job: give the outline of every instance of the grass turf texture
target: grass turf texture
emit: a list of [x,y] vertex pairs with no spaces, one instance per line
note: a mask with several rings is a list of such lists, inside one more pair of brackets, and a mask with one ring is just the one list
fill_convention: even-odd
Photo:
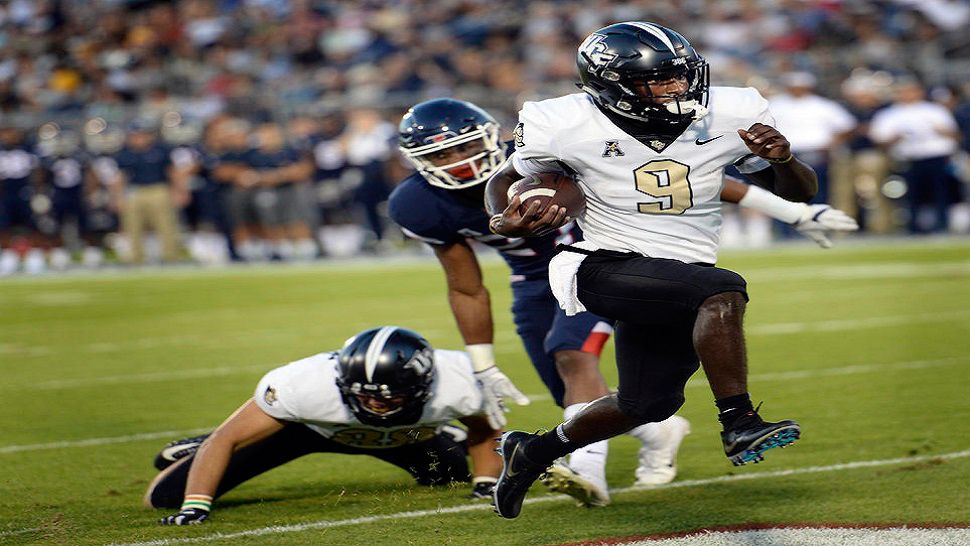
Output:
[[[141,495],[154,474],[151,458],[166,441],[215,425],[247,398],[264,371],[293,359],[340,346],[345,338],[366,327],[392,323],[414,328],[442,348],[461,348],[436,263],[372,263],[358,265],[159,272],[11,280],[0,283],[0,347],[5,393],[0,399],[0,462],[0,543],[88,544],[202,537],[279,525],[291,525],[466,505],[467,486],[431,490],[413,486],[405,473],[372,458],[312,455],[254,479],[216,502],[212,521],[197,528],[165,528],[154,522],[167,512],[141,508]],[[725,253],[721,263],[748,278],[751,298],[747,319],[752,394],[766,418],[797,418],[804,436],[792,449],[769,451],[764,464],[735,469],[722,454],[712,398],[701,373],[690,382],[683,414],[694,429],[681,448],[679,481],[968,450],[970,441],[970,244],[951,242],[898,243],[821,251],[804,247],[757,253]],[[392,542],[400,544],[539,544],[676,531],[749,522],[970,522],[969,457],[619,494],[608,509],[581,510],[565,500],[526,505],[519,520],[502,521],[488,509],[214,541],[210,543],[345,544]],[[513,331],[505,265],[488,259],[484,268],[495,310],[499,363],[525,393],[540,395],[530,407],[513,409],[509,426],[528,430],[555,425],[562,415],[545,394]],[[637,445],[629,438],[612,439],[608,475],[612,488],[632,485]],[[46,449],[45,444],[127,436],[173,430],[162,437]],[[608,349],[602,368],[611,382],[616,374]],[[529,499],[547,494],[537,485]]]

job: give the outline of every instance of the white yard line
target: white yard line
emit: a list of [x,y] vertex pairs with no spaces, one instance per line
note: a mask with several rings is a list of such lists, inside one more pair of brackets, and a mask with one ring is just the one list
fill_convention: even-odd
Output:
[[[444,508],[412,511],[340,520],[323,520],[300,524],[265,527],[231,533],[217,533],[199,537],[157,540],[124,544],[124,546],[159,546],[236,539],[246,537],[274,535],[318,529],[322,529],[360,525],[392,520],[413,519],[422,517],[465,512],[491,510],[491,506],[482,502]],[[762,479],[778,478],[798,475],[841,471],[904,464],[911,464],[934,460],[948,460],[970,457],[970,449],[941,454],[878,460],[858,461],[847,463],[765,472],[756,472],[723,476],[713,478],[681,481],[660,486],[619,488],[610,490],[613,496],[635,491],[656,490],[702,486],[713,484]],[[564,495],[550,495],[526,499],[523,503],[527,505],[568,500],[574,500]]]
[[164,438],[169,439],[175,439],[211,431],[213,427],[195,429],[153,432],[113,437],[92,438],[69,441],[63,441],[39,444],[15,445],[0,447],[0,454],[74,447],[82,447],[126,443]]
[[7,531],[0,531],[0,538],[8,537],[13,536],[31,533],[43,531],[45,528],[39,527],[37,528],[32,528],[15,530]]
[[[808,379],[816,377],[827,377],[897,370],[918,369],[946,366],[966,361],[967,357],[950,357],[941,359],[855,365],[832,368],[753,374],[748,377],[751,381],[768,380]],[[113,437],[94,438],[38,444],[0,446],[0,454],[50,449],[93,446],[134,442],[164,438],[173,439],[198,434],[212,429],[210,428],[188,430],[152,432]],[[548,393],[535,393],[527,395],[531,401],[547,400],[551,398]],[[688,387],[707,386],[705,379],[695,379],[688,382]],[[252,366],[247,368],[228,368],[226,373],[234,373],[238,371],[255,371],[258,367]],[[128,378],[137,376],[118,376]],[[116,383],[123,383],[119,379]]]

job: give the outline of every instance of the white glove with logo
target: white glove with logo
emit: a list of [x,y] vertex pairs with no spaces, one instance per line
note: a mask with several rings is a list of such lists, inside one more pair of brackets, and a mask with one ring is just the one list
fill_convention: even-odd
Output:
[[480,385],[485,399],[485,412],[489,425],[495,430],[502,429],[507,422],[504,413],[508,411],[503,399],[510,398],[518,405],[528,405],[531,400],[518,390],[508,377],[495,365],[474,374]]
[[816,242],[821,248],[830,248],[834,245],[828,237],[828,232],[846,232],[858,230],[859,226],[855,220],[842,211],[823,204],[807,205],[799,220],[793,224],[797,231]]

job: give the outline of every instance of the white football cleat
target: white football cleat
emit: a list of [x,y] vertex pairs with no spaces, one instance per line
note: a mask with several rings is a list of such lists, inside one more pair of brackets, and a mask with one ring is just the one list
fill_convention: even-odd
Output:
[[636,478],[635,485],[643,486],[669,484],[677,475],[676,460],[679,447],[684,437],[690,433],[690,425],[688,419],[675,415],[659,423],[657,433],[658,439],[642,446],[639,451],[639,465],[635,472]]
[[552,465],[540,477],[540,481],[552,491],[568,495],[576,499],[578,506],[590,507],[599,506],[607,506],[610,502],[610,497],[605,483],[601,483],[577,473],[565,464],[558,462]]

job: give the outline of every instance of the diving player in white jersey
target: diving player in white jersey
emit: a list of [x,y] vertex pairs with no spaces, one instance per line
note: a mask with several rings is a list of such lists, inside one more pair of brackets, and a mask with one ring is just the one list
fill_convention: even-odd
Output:
[[[734,272],[715,267],[724,169],[732,164],[762,187],[788,200],[807,201],[818,191],[815,173],[791,154],[788,141],[774,127],[766,102],[755,89],[710,87],[708,65],[681,34],[658,24],[634,22],[610,25],[593,33],[580,45],[577,59],[583,93],[523,105],[515,135],[517,152],[487,183],[486,200],[492,231],[505,236],[529,236],[555,228],[570,220],[560,207],[520,209],[517,196],[509,203],[506,192],[513,182],[528,174],[564,170],[573,175],[586,195],[586,211],[578,220],[586,240],[566,247],[549,263],[550,285],[567,315],[586,310],[614,320],[619,391],[596,400],[568,421],[541,435],[515,431],[504,434],[500,446],[505,466],[494,491],[496,511],[505,518],[516,518],[528,489],[549,463],[581,446],[613,437],[641,424],[666,419],[684,403],[684,384],[702,363],[719,409],[725,453],[736,466],[761,460],[763,451],[795,442],[801,430],[795,421],[764,422],[749,398],[742,319],[747,297],[745,280]],[[801,204],[790,205],[818,223],[842,214],[827,207]]]
[[[502,464],[492,441],[502,432],[489,425],[487,397],[483,394],[466,352],[435,350],[418,333],[398,327],[388,326],[367,330],[350,339],[339,352],[320,353],[268,372],[257,385],[254,396],[209,435],[170,443],[156,458],[155,465],[162,471],[149,486],[144,499],[146,506],[156,508],[180,508],[178,513],[161,519],[162,524],[184,525],[202,523],[210,515],[212,500],[253,477],[309,453],[367,454],[398,466],[411,474],[421,486],[473,481],[472,498],[489,498]],[[466,425],[468,431],[446,424],[455,419]],[[470,473],[466,455],[472,458],[474,478]]]

